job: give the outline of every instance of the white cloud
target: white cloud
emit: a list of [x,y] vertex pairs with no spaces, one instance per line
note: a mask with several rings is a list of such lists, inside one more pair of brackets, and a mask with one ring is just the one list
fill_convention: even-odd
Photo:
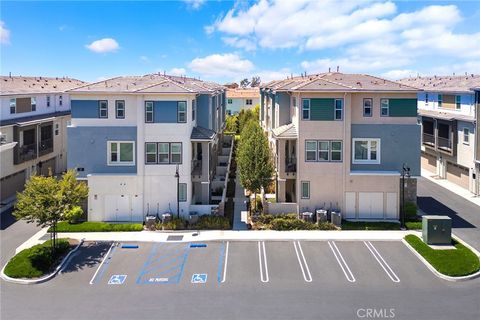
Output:
[[291,70],[288,68],[283,68],[279,70],[262,70],[258,72],[254,72],[253,74],[259,76],[260,78],[262,83],[265,83],[274,80],[286,79],[287,77],[291,75]]
[[251,60],[243,59],[236,53],[228,53],[224,54],[214,54],[201,58],[194,58],[188,65],[189,68],[205,77],[214,78],[238,78],[242,76],[249,76],[250,72],[255,68]]
[[222,37],[223,42],[226,44],[236,48],[240,48],[245,50],[246,51],[252,51],[256,50],[256,45],[254,41],[245,38],[233,37]]
[[396,70],[392,70],[382,73],[381,75],[382,77],[393,80],[398,80],[404,78],[410,77],[414,77],[420,74],[420,75],[422,74],[417,71],[409,69],[394,69]]
[[97,40],[88,45],[85,47],[94,52],[99,53],[115,52],[119,49],[119,45],[117,41],[115,39],[111,38],[106,38],[98,40]]
[[180,76],[188,74],[185,68],[173,68],[168,71],[167,72],[168,75],[176,76]]
[[10,44],[10,30],[6,28],[4,22],[2,21],[0,21],[0,43],[3,44]]
[[200,9],[200,8],[205,2],[205,0],[183,0],[187,5],[190,8],[196,10]]
[[139,60],[143,63],[149,63],[150,61],[150,59],[146,56],[143,55],[139,57]]

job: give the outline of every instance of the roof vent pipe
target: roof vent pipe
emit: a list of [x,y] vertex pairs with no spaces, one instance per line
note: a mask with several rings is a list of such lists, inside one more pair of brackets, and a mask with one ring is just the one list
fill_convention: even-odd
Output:
[[329,67],[328,72],[329,74],[331,71],[331,67]]
[[338,73],[339,71],[339,67],[338,65],[336,70],[337,70]]

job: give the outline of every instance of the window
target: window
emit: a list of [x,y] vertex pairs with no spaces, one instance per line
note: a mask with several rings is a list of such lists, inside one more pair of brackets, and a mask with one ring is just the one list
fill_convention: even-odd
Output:
[[186,202],[187,200],[187,184],[185,183],[179,183],[179,201],[182,202]]
[[124,119],[125,117],[125,101],[123,100],[117,100],[115,101],[116,107],[115,105],[116,113],[116,118],[119,119]]
[[317,161],[317,156],[316,158],[317,150],[317,141],[308,141],[307,139],[305,148],[306,156],[306,161]]
[[145,104],[145,122],[148,123],[153,123],[154,121],[154,105],[153,101],[146,101]]
[[329,141],[318,141],[318,161],[329,161]]
[[192,100],[192,121],[195,121],[196,113],[196,100]]
[[55,134],[56,136],[59,135],[59,125],[57,122],[55,125]]
[[302,181],[301,184],[301,195],[302,199],[309,199],[310,197],[310,182],[308,181]]
[[134,146],[134,142],[122,141],[112,141],[108,143],[109,147],[108,150],[109,154],[108,161],[108,165],[135,165]]
[[335,109],[334,120],[342,120],[343,118],[343,99],[335,99]]
[[464,128],[463,131],[463,143],[467,145],[469,145],[469,133],[470,133],[468,128]]
[[461,109],[461,97],[460,95],[456,95],[455,97],[456,107],[457,111],[459,109]]
[[443,95],[439,94],[438,97],[438,107],[441,108],[442,106],[443,99]]
[[372,106],[373,102],[372,98],[366,98],[364,99],[363,100],[363,116],[366,117],[371,117],[372,115]]
[[232,104],[233,102],[233,100],[232,99],[228,99],[227,102],[228,104]]
[[252,99],[246,99],[246,105],[252,105],[253,103]]
[[186,102],[184,101],[179,101],[177,104],[177,114],[178,114],[177,118],[177,122],[181,123],[185,123],[186,121]]
[[182,144],[180,143],[171,143],[170,146],[171,152],[170,163],[173,163],[178,164],[182,163]]
[[389,100],[387,99],[381,99],[381,116],[389,116]]
[[31,111],[36,111],[36,97],[31,97]]
[[308,99],[303,99],[302,102],[302,119],[305,120],[310,120],[310,100]]
[[108,118],[108,102],[106,100],[103,100],[99,101],[99,118]]
[[380,164],[380,139],[353,139],[354,150],[353,155],[353,163],[360,164]]
[[429,100],[429,95],[427,92],[425,95],[425,105],[428,106]]
[[168,143],[158,143],[158,163],[164,163],[168,164],[170,161],[170,144]]
[[331,161],[342,161],[342,141],[331,141],[330,144],[330,157]]
[[59,106],[62,106],[63,104],[63,97],[61,94],[59,97]]
[[15,114],[16,112],[16,99],[14,98],[12,99],[10,99],[10,114]]
[[46,103],[47,107],[50,107],[50,103],[51,102],[50,98],[51,100],[50,96],[47,96],[46,99]]
[[145,145],[145,163],[148,164],[152,164],[152,163],[156,164],[157,162],[157,143],[153,143],[147,142]]

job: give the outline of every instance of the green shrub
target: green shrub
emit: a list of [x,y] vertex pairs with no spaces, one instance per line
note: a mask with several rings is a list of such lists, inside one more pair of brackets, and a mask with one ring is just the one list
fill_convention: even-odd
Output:
[[194,229],[205,230],[226,230],[231,228],[229,219],[228,218],[223,216],[207,215],[202,215],[195,224],[190,227]]
[[320,230],[337,230],[338,228],[333,224],[329,222],[322,222],[318,224],[317,229]]
[[69,242],[65,239],[58,239],[55,254],[52,261],[52,257],[51,240],[45,242],[45,243],[36,245],[32,247],[21,251],[10,260],[6,266],[4,271],[7,276],[14,278],[33,278],[40,277],[52,271],[59,264],[59,259],[69,251],[70,247]]
[[417,206],[415,203],[411,202],[407,202],[406,204],[405,202],[405,209],[404,207],[405,213],[405,215],[407,219],[411,219],[416,217],[417,215]]
[[57,232],[109,232],[132,231],[143,231],[143,225],[139,223],[133,223],[117,224],[101,222],[90,222],[74,223],[70,223],[66,221],[62,221],[57,224]]
[[298,219],[279,218],[275,218],[271,223],[271,228],[274,230],[280,231],[297,230],[315,230],[318,228],[315,224]]
[[69,223],[73,223],[77,222],[80,217],[81,219],[81,217],[83,213],[83,209],[79,206],[75,206],[70,210],[64,213],[63,218],[67,220]]
[[422,222],[420,221],[407,221],[405,224],[406,228],[410,230],[421,230],[422,228]]
[[157,224],[157,229],[162,230],[184,230],[186,226],[186,223],[184,219],[180,218],[174,218],[168,222],[162,223],[161,222]]

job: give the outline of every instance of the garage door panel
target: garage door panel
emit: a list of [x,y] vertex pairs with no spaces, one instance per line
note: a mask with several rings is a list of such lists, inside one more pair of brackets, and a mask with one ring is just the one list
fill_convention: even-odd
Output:
[[143,197],[141,196],[135,196],[131,198],[132,203],[131,208],[131,213],[132,221],[141,222],[144,220],[143,207]]
[[359,192],[359,218],[368,219],[382,219],[384,210],[383,207],[383,193],[379,192]]
[[346,192],[345,196],[346,198],[346,209],[345,207],[346,216],[344,216],[348,219],[354,219],[356,216],[356,196],[355,192]]
[[398,197],[397,193],[387,193],[386,210],[386,218],[389,219],[397,219],[398,217],[398,200],[397,202]]
[[117,205],[116,200],[117,196],[116,196],[109,195],[105,196],[105,215],[104,220],[107,221],[117,221]]
[[384,218],[384,211],[383,202],[384,204],[383,197],[383,193],[371,193],[371,218],[380,219]]
[[117,221],[121,221],[123,222],[127,221],[131,221],[130,200],[128,196],[122,195],[117,197]]
[[466,168],[456,165],[452,163],[448,162],[447,165],[447,180],[448,180],[466,189],[469,189],[469,170]]

